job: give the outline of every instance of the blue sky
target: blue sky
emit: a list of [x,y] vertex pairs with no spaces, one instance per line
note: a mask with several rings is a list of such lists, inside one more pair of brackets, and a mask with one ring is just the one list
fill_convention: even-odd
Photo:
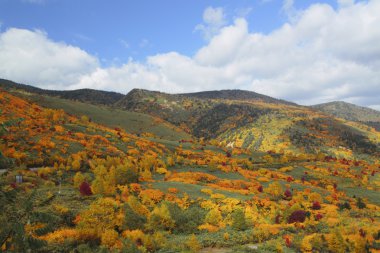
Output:
[[223,89],[245,89],[303,104],[312,104],[340,100],[380,109],[380,0],[217,0],[197,0],[187,1],[165,0],[156,1],[98,0],[0,0],[0,62],[5,63],[0,65],[0,77],[48,89],[67,89],[90,88],[115,91],[126,93],[133,88],[142,88],[175,93]]
[[[104,60],[103,64],[116,63],[115,58],[122,62],[131,57],[142,61],[148,55],[173,51],[186,55],[193,55],[205,42],[200,33],[195,30],[196,25],[202,23],[202,13],[208,6],[224,8],[227,22],[231,22],[235,17],[242,16],[246,17],[251,32],[269,33],[287,21],[286,13],[282,10],[283,2],[279,0],[266,1],[262,0],[239,0],[229,1],[223,0],[213,1],[197,0],[187,1],[165,0],[156,1],[148,0],[131,1],[119,0],[108,1],[104,0],[0,0],[0,20],[2,24],[2,30],[13,27],[28,29],[32,30],[37,29],[45,31],[53,41],[63,41],[69,44],[77,46]],[[303,8],[315,2],[326,2],[336,7],[335,1],[321,1],[303,0],[294,2],[295,8]]]

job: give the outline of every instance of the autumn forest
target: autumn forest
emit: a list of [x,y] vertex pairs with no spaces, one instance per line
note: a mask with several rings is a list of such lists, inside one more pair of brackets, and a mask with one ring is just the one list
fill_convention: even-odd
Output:
[[[132,90],[128,95],[92,90],[62,91],[49,91],[0,79],[0,251],[5,252],[192,252],[319,252],[346,253],[380,252],[380,133],[377,127],[380,121],[380,112],[371,111],[370,117],[348,118],[337,109],[331,112],[331,106],[308,107],[250,92],[234,90],[181,94],[169,94],[144,90]],[[350,111],[358,109],[351,104]],[[357,114],[363,116],[363,109]]]

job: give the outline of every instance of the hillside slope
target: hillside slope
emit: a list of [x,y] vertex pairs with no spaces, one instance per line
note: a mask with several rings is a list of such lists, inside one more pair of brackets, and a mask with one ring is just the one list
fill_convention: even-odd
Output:
[[333,102],[320,104],[312,106],[312,107],[318,110],[334,116],[348,120],[353,121],[361,122],[370,126],[372,126],[379,130],[380,130],[380,112],[376,110],[370,108],[358,106],[357,105],[341,101],[337,101]]
[[11,90],[20,90],[35,94],[46,95],[67,99],[90,103],[95,104],[107,105],[111,105],[124,97],[124,95],[116,92],[103,91],[90,89],[69,90],[65,91],[49,90],[41,89],[33,86],[16,83],[5,79],[0,79],[0,88],[10,91]]
[[235,91],[220,91],[199,93],[190,95],[186,94],[171,94],[134,89],[125,98],[117,102],[117,106],[129,110],[148,114],[161,118],[178,126],[197,137],[209,139],[216,139],[224,145],[245,148],[262,151],[291,152],[326,152],[336,155],[351,156],[355,153],[367,154],[375,154],[379,152],[380,134],[373,129],[361,124],[337,119],[309,108],[289,103],[282,103],[274,99],[270,101],[259,99],[249,99],[249,92]]
[[[0,249],[5,252],[223,252],[252,252],[252,246],[256,247],[258,252],[324,252],[339,252],[343,247],[348,252],[377,252],[380,248],[380,199],[380,163],[361,160],[339,159],[321,154],[264,154],[236,148],[228,149],[206,145],[202,141],[187,143],[172,142],[171,147],[116,129],[112,129],[68,114],[64,111],[42,107],[32,102],[0,90],[0,155],[0,164],[5,165],[5,173],[0,174]],[[10,161],[2,164],[3,154]]]
[[278,99],[257,93],[256,92],[241,90],[217,90],[213,91],[207,91],[191,93],[185,93],[179,94],[179,95],[187,97],[192,97],[204,99],[217,99],[238,100],[242,101],[246,100],[250,100],[261,101],[269,103],[287,104],[291,105],[295,105],[295,103],[290,102],[283,100]]
[[150,116],[146,114],[123,110],[112,107],[114,102],[124,96],[118,93],[100,91],[87,89],[68,91],[62,91],[44,90],[30,86],[19,84],[9,81],[0,79],[0,87],[14,94],[25,98],[41,106],[56,109],[61,109],[68,113],[78,117],[85,116],[96,123],[113,128],[120,128],[137,135],[150,133],[159,138],[163,138],[169,140],[174,140],[191,139],[190,135],[186,133],[181,129],[159,118]]
[[98,123],[104,124],[110,127],[121,127],[128,131],[139,134],[146,132],[151,132],[157,136],[172,140],[190,139],[190,135],[208,140],[216,140],[222,145],[260,151],[288,152],[295,153],[314,153],[323,152],[328,154],[350,158],[360,156],[377,155],[380,151],[380,133],[373,128],[358,122],[335,118],[310,107],[306,107],[251,92],[236,90],[213,91],[185,94],[169,94],[161,92],[134,89],[107,108],[60,99],[53,96],[46,96],[41,99],[33,95],[35,102],[51,107],[64,109],[78,116],[85,114]]

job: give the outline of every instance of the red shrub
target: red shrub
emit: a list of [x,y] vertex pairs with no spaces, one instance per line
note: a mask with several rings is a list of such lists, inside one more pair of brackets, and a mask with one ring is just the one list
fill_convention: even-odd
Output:
[[292,194],[290,190],[288,189],[287,189],[284,194],[285,198],[288,199],[292,198]]
[[361,228],[359,231],[360,236],[364,238],[366,236],[366,232]]
[[285,243],[287,247],[291,247],[291,241],[289,237],[286,237],[285,239]]
[[87,182],[82,182],[79,188],[80,192],[82,196],[89,196],[93,194],[90,186]]
[[299,210],[295,211],[290,215],[288,219],[288,223],[303,222],[305,221],[306,217],[306,212],[302,210]]
[[315,220],[317,221],[323,218],[323,215],[319,213],[315,216]]
[[315,210],[320,210],[321,208],[321,206],[319,202],[318,201],[314,201],[316,202],[313,202],[312,209]]

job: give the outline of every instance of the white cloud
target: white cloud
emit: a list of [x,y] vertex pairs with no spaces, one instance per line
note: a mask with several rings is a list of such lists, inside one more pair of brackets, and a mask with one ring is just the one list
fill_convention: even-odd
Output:
[[370,108],[380,111],[380,105],[372,105],[374,106],[369,106]]
[[47,34],[39,30],[33,31],[12,28],[0,34],[0,61],[4,64],[0,64],[0,76],[4,78],[8,78],[19,82],[37,84],[41,87],[46,88],[52,88],[63,89],[68,85],[78,82],[82,76],[94,70],[98,65],[98,60],[81,49],[62,43],[54,42],[47,38]]
[[[247,20],[239,18],[229,25],[222,25],[205,46],[199,49],[194,56],[186,56],[173,52],[149,56],[145,62],[130,61],[118,67],[102,68],[94,57],[79,49],[49,40],[43,32],[12,29],[0,35],[0,62],[8,62],[0,66],[0,76],[21,81],[57,88],[82,88],[87,87],[117,91],[125,93],[136,87],[169,92],[187,92],[218,89],[246,89],[305,104],[311,104],[337,100],[343,100],[380,109],[380,28],[380,1],[374,0],[366,2],[359,2],[335,9],[326,4],[315,4],[304,10],[299,10],[299,17],[268,34],[253,33],[249,32]],[[209,17],[209,21],[222,19]],[[55,70],[51,75],[49,69]],[[24,39],[21,35],[30,37]],[[31,40],[31,46],[26,42]]]
[[223,8],[219,7],[217,8],[209,7],[207,8],[206,8],[203,14],[203,24],[199,24],[195,27],[195,31],[200,31],[205,40],[209,40],[218,33],[221,28],[226,24],[226,19]]
[[300,12],[301,12],[300,10],[296,9],[295,4],[295,0],[283,0],[283,2],[281,12],[285,14],[289,20],[289,21],[293,23],[296,22],[301,14]]

